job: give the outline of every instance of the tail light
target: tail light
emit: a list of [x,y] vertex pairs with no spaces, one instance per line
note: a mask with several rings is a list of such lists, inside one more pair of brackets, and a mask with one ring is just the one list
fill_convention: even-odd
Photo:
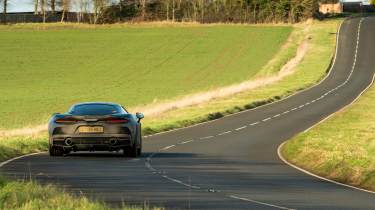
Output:
[[58,123],[75,123],[79,121],[78,119],[72,118],[58,118],[60,119],[56,119],[55,122]]
[[126,123],[130,121],[128,119],[120,118],[108,118],[104,120],[105,122],[110,123]]

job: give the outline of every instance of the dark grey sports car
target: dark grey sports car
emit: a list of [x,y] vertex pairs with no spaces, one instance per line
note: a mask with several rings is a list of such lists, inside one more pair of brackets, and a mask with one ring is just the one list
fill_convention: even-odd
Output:
[[118,151],[123,150],[124,156],[132,157],[136,157],[140,155],[142,150],[142,144],[141,125],[140,120],[145,117],[140,113],[136,113],[136,115],[130,114],[121,105],[113,103],[91,102],[93,103],[82,103],[73,105],[68,112],[63,114],[57,113],[53,115],[49,122],[49,154],[52,156],[61,156],[72,151]]

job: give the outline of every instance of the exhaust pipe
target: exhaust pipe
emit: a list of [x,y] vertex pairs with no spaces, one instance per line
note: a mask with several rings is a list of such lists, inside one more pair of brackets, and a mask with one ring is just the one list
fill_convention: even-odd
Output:
[[117,144],[117,139],[113,138],[114,139],[110,139],[109,142],[110,145],[113,146]]
[[72,146],[73,143],[71,138],[66,138],[65,141],[64,141],[67,146]]

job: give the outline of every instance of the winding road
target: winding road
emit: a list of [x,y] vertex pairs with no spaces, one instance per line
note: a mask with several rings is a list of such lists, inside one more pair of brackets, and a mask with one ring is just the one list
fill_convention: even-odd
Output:
[[318,85],[278,102],[191,127],[151,136],[144,139],[144,155],[138,159],[128,159],[121,157],[121,153],[78,153],[63,157],[49,157],[46,153],[24,157],[10,162],[1,168],[1,172],[9,177],[21,178],[33,178],[43,183],[57,183],[69,191],[104,201],[112,205],[120,205],[124,202],[134,204],[147,202],[152,206],[162,206],[168,209],[345,209],[375,209],[375,194],[365,192],[339,185],[310,176],[285,164],[278,156],[277,149],[283,142],[314,125],[352,102],[372,83],[375,70],[375,17],[347,19],[342,25],[339,32],[336,58],[329,75]]

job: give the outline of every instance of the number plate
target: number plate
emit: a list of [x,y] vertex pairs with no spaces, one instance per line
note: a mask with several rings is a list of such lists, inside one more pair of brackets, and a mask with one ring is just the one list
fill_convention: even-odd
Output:
[[82,133],[102,133],[104,132],[104,128],[101,126],[83,126],[79,127],[79,132]]

